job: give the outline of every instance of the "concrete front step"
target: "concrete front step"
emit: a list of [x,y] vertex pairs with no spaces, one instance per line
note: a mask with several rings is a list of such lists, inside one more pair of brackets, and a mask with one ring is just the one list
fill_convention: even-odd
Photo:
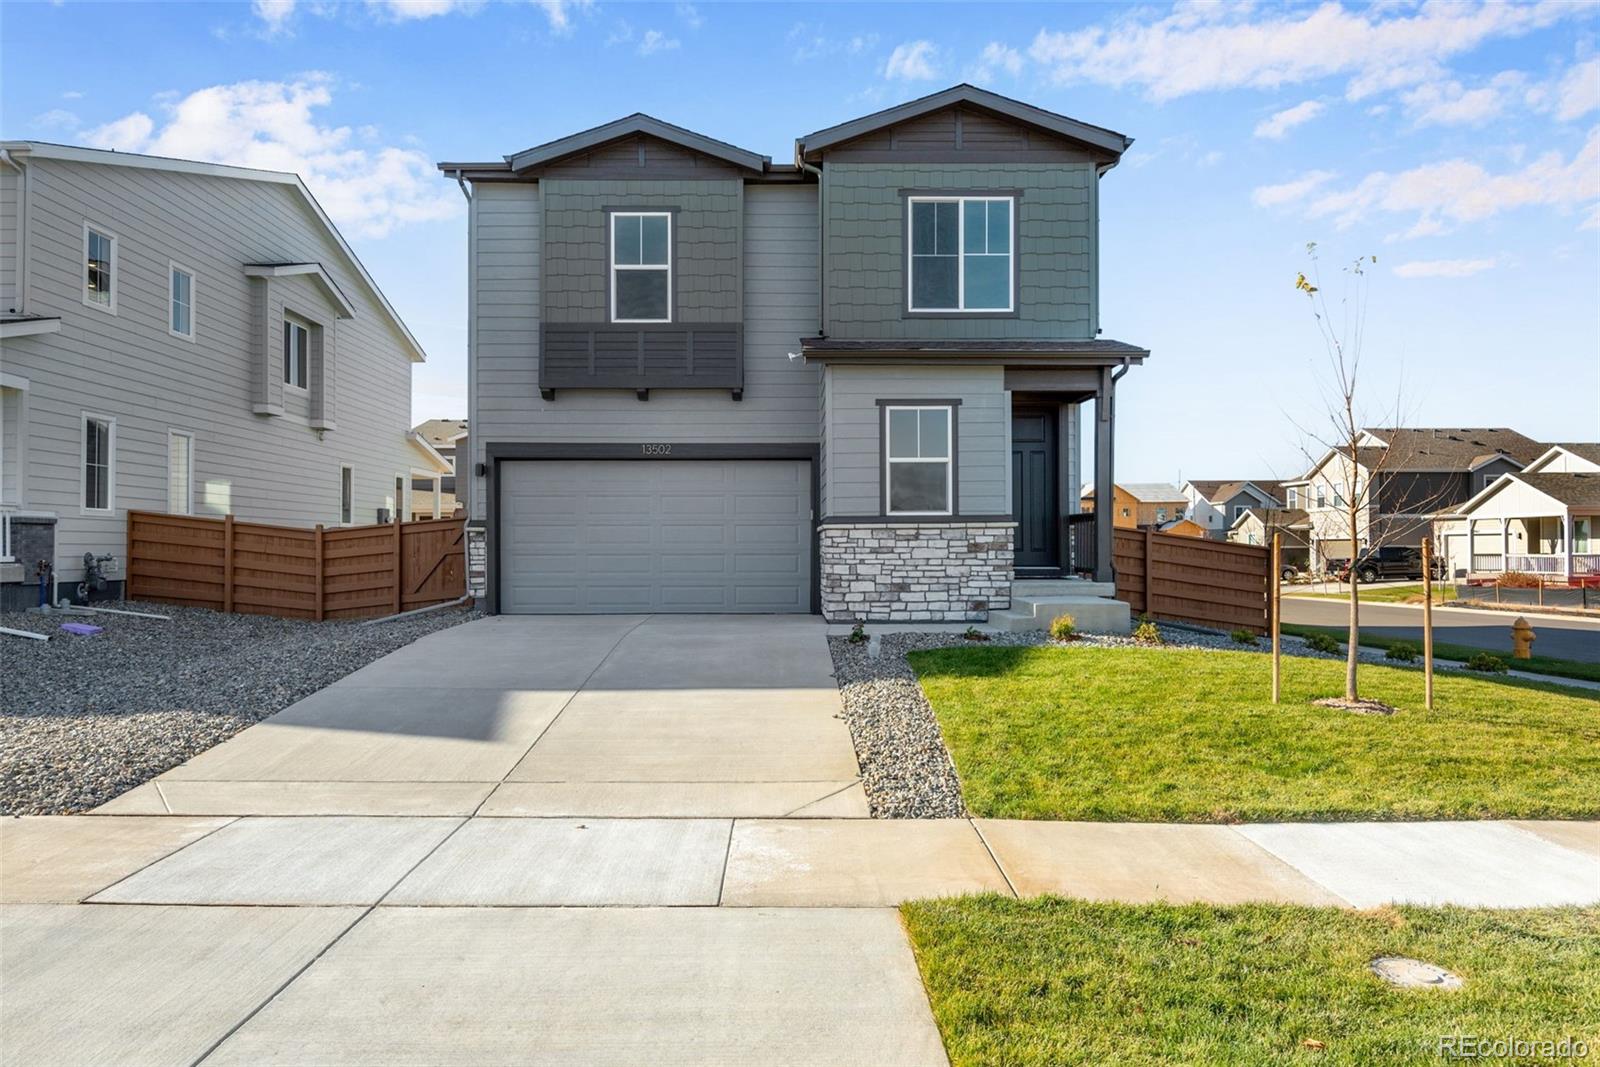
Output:
[[1071,615],[1077,629],[1089,632],[1123,634],[1131,633],[1131,610],[1126,602],[1099,596],[1018,596],[1013,594],[1012,607],[1008,611],[990,612],[989,624],[997,628],[1015,632],[1048,628],[1053,620],[1062,615]]
[[1012,582],[1013,597],[1048,596],[1111,597],[1115,595],[1114,582],[1096,582],[1078,578],[1060,579],[1019,579]]

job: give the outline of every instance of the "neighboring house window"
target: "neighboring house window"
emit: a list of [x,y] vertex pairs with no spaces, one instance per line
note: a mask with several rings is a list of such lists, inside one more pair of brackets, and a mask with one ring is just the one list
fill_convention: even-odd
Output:
[[307,325],[294,319],[286,318],[283,325],[283,379],[286,385],[302,389],[307,388],[309,377],[309,352],[310,330]]
[[1010,198],[948,197],[912,197],[909,202],[911,221],[909,237],[910,279],[908,289],[909,310],[938,312],[1013,311],[1013,229],[1014,201]]
[[1592,519],[1585,517],[1573,517],[1572,550],[1577,553],[1588,554],[1590,550]]
[[886,461],[887,514],[952,514],[953,488],[952,436],[953,408],[947,406],[931,407],[890,407],[885,408],[887,434]]
[[84,412],[82,424],[82,472],[81,505],[85,512],[111,512],[114,505],[114,475],[115,419]]
[[340,472],[340,489],[339,522],[343,525],[351,525],[353,521],[353,468],[348,465],[341,465]]
[[192,514],[192,487],[193,437],[191,433],[173,430],[168,432],[168,498],[167,509],[170,514],[183,515]]
[[86,224],[84,228],[84,247],[85,267],[83,301],[88,305],[115,312],[117,305],[116,281],[117,263],[117,237]]
[[1233,508],[1233,520],[1237,521],[1239,517],[1243,515],[1248,509],[1248,505],[1235,505]]
[[1157,508],[1155,512],[1155,517],[1157,522],[1165,522],[1167,515],[1167,509],[1163,508]]
[[1292,510],[1298,507],[1298,490],[1294,488],[1287,489],[1286,506]]
[[1345,502],[1340,491],[1335,490],[1334,495],[1334,507],[1343,507]]
[[665,212],[613,212],[611,216],[611,322],[671,322],[671,241],[672,215]]
[[1316,506],[1319,508],[1326,507],[1326,488],[1319,486],[1316,491]]
[[405,493],[405,476],[398,473],[395,477],[395,503],[392,521],[399,522],[403,521]]
[[195,336],[194,307],[194,273],[174,263],[169,266],[169,331],[175,336],[192,341]]
[[1130,514],[1130,509],[1124,506],[1121,510],[1121,517],[1128,517]]

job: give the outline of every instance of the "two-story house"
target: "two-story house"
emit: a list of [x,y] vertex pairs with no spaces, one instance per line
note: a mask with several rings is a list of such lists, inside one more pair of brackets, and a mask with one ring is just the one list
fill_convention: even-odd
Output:
[[[1113,527],[1129,529],[1142,528],[1159,528],[1185,518],[1187,503],[1180,491],[1169,483],[1130,483],[1115,483],[1112,498]],[[1091,515],[1096,509],[1096,496],[1094,483],[1088,483],[1082,487],[1080,499],[1081,511]]]
[[1223,479],[1219,480],[1191,480],[1185,483],[1182,490],[1188,517],[1204,529],[1206,538],[1226,540],[1232,527],[1248,510],[1279,508],[1285,506],[1284,491],[1279,481],[1268,479]]
[[639,114],[487,162],[439,164],[469,192],[470,518],[487,529],[490,609],[502,612],[820,612],[832,619],[979,619],[1009,603],[1014,576],[1110,576],[1111,513],[1076,519],[1082,437],[1095,435],[1095,483],[1111,491],[1115,383],[1147,351],[1099,336],[1098,268],[1100,180],[1131,143],[1125,136],[964,85],[798,138],[790,164]]
[[1507,572],[1536,575],[1549,584],[1600,585],[1600,442],[1554,444],[1519,470],[1501,471],[1468,500],[1435,516],[1434,535],[1452,576],[1472,582],[1499,580]]
[[104,568],[115,592],[127,541],[126,513],[130,508],[298,525],[371,523],[401,513],[410,472],[433,463],[408,436],[412,365],[425,353],[337,230],[296,175],[27,141],[0,142],[0,543],[4,601],[11,608],[36,603],[39,562],[52,565],[61,595],[80,582],[84,553],[114,557]]
[[[1508,428],[1366,428],[1354,450],[1333,447],[1317,460],[1303,478],[1283,483],[1289,507],[1305,510],[1310,526],[1310,566],[1319,569],[1380,544],[1415,545],[1429,534],[1435,515],[1453,510],[1508,471],[1517,471],[1546,451],[1546,446]],[[1357,503],[1355,529],[1351,530],[1350,501]]]

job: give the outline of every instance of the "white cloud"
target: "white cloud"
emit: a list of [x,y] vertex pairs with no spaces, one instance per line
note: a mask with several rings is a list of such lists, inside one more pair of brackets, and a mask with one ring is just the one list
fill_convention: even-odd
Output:
[[886,79],[911,81],[920,80],[932,80],[938,76],[936,67],[938,48],[929,40],[918,40],[897,45],[886,63],[883,74]]
[[84,134],[87,143],[99,147],[298,173],[336,223],[357,235],[379,237],[405,223],[449,218],[461,212],[459,193],[438,178],[428,154],[417,149],[391,146],[357,147],[351,127],[319,125],[313,112],[333,102],[333,80],[325,74],[308,74],[292,82],[249,81],[200,89],[163,106],[162,124],[138,111]]
[[77,90],[69,90],[61,94],[63,100],[74,100],[81,99],[86,95],[85,92]]
[[1493,268],[1496,262],[1492,257],[1485,259],[1453,259],[1414,261],[1403,263],[1393,268],[1393,274],[1406,278],[1457,278],[1470,276]]
[[1308,100],[1294,106],[1277,112],[1256,125],[1253,135],[1258,138],[1275,139],[1282,139],[1290,130],[1315,118],[1325,110],[1325,105],[1316,100]]
[[74,113],[66,109],[56,108],[44,112],[34,117],[31,124],[40,129],[69,131],[77,129],[80,125],[79,117]]
[[388,20],[401,22],[422,20],[457,13],[474,13],[483,6],[483,0],[366,0],[368,9]]
[[534,5],[542,10],[552,31],[559,34],[570,32],[572,28],[572,11],[577,10],[587,10],[591,5],[590,0],[533,0]]
[[1555,115],[1560,121],[1572,121],[1600,108],[1600,58],[1595,58],[1572,67],[1562,79],[1555,91],[1556,102]]
[[1025,60],[1022,54],[1017,50],[999,42],[990,42],[984,49],[972,73],[973,79],[979,81],[990,81],[1001,71],[1012,77],[1020,76],[1024,67]]
[[638,48],[638,54],[647,56],[663,51],[673,50],[680,46],[679,40],[667,36],[659,30],[651,29],[645,32],[640,41]]
[[792,61],[799,63],[839,54],[858,56],[875,47],[879,39],[877,34],[858,34],[845,38],[836,38],[828,35],[821,25],[797,21],[788,32],[785,39],[793,46]]
[[675,15],[691,29],[699,29],[702,25],[704,20],[697,7],[694,3],[679,2],[675,7]]
[[1325,2],[1313,9],[1260,7],[1247,3],[1177,6],[1161,17],[1141,9],[1108,25],[1069,31],[1040,30],[1029,52],[1057,83],[1089,82],[1117,87],[1140,86],[1156,101],[1203,91],[1245,87],[1272,89],[1336,75],[1350,77],[1347,92],[1353,99],[1438,77],[1442,62],[1492,39],[1520,35],[1567,18],[1593,15],[1594,6],[1552,0],[1528,4],[1486,3],[1428,3],[1418,7],[1391,4],[1350,11],[1337,2]]
[[1402,94],[1401,101],[1418,126],[1431,125],[1478,125],[1500,116],[1512,102],[1527,79],[1518,72],[1508,71],[1497,75],[1486,84],[1470,90],[1455,80],[1430,81]]
[[1328,194],[1308,205],[1308,214],[1314,218],[1330,218],[1343,229],[1376,212],[1414,215],[1416,220],[1404,236],[1413,237],[1444,233],[1461,224],[1485,220],[1506,211],[1533,205],[1593,212],[1591,219],[1600,217],[1594,201],[1600,200],[1600,126],[1591,129],[1584,145],[1567,161],[1558,150],[1547,152],[1514,170],[1494,175],[1476,161],[1458,158],[1425,165],[1396,174],[1374,171],[1350,189]]
[[287,31],[289,21],[296,9],[296,0],[252,0],[252,13],[262,21],[264,32],[270,37]]
[[1257,206],[1266,207],[1280,206],[1303,200],[1313,192],[1336,176],[1333,172],[1322,170],[1313,170],[1285,183],[1258,187],[1252,191],[1252,200]]

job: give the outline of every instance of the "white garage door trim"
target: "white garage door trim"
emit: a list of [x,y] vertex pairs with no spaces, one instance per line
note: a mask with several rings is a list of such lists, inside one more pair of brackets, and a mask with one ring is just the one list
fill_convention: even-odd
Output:
[[816,610],[816,590],[812,459],[715,456],[642,459],[613,457],[507,458],[496,463],[496,610],[505,613],[585,614],[667,612],[811,613]]

